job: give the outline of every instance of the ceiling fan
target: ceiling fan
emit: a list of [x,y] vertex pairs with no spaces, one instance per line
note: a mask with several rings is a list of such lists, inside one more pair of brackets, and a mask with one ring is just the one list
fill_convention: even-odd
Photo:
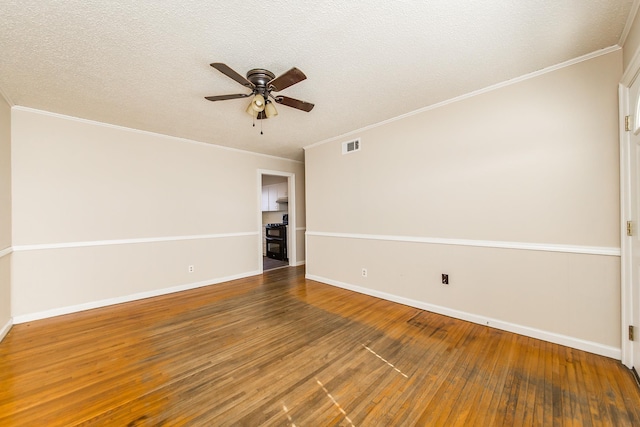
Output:
[[246,78],[235,71],[225,64],[221,63],[210,63],[212,67],[249,89],[251,89],[251,93],[210,96],[204,98],[210,101],[217,101],[249,97],[253,96],[252,100],[246,110],[247,113],[260,120],[275,117],[278,113],[273,104],[272,99],[276,103],[308,112],[313,109],[314,104],[296,99],[280,95],[274,95],[270,92],[278,92],[301,81],[306,79],[306,75],[300,70],[294,67],[276,78],[275,74],[265,69],[251,69],[246,74]]

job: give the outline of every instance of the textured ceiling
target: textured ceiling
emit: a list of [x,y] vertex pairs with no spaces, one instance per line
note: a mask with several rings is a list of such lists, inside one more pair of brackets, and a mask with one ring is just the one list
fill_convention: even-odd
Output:
[[[365,0],[305,2],[289,0],[251,1],[139,0],[135,1],[75,0],[0,0],[0,89],[12,104],[225,146],[299,160],[303,157],[302,147],[442,101],[618,44],[634,0],[589,0],[485,1],[453,0],[414,1]],[[224,62],[243,76],[250,68],[266,68],[278,75],[296,65],[309,79],[278,93],[314,103],[317,107],[309,113],[278,105],[279,116],[263,121],[264,136],[252,124],[251,117],[244,113],[248,99],[207,102],[203,96],[248,92],[242,86],[209,66],[211,62]]]

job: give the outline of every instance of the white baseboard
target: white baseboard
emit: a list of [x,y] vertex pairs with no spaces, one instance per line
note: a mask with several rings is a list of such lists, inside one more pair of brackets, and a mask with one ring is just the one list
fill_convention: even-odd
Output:
[[248,277],[260,274],[258,270],[235,275],[187,284],[128,295],[69,306],[52,309],[34,313],[14,316],[13,320],[14,324],[18,324],[83,311],[148,298],[174,293],[216,284],[229,281]]
[[573,337],[567,336],[499,320],[428,303],[362,287],[306,273],[306,279],[312,280],[382,299],[440,314],[459,319],[534,338],[561,345],[620,360],[622,355],[621,349]]
[[3,325],[0,329],[0,343],[8,333],[10,330],[13,324],[13,322],[12,318],[9,318],[5,325]]
[[299,261],[294,264],[294,266],[297,266],[295,267],[299,266],[304,265],[306,264],[306,260],[301,260],[303,261]]

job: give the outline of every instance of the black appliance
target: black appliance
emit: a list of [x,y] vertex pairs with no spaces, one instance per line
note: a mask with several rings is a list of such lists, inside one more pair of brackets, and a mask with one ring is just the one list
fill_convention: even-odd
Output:
[[283,218],[283,223],[276,223],[266,224],[265,228],[266,248],[266,253],[267,257],[288,262],[287,251],[287,223],[284,222],[284,216]]

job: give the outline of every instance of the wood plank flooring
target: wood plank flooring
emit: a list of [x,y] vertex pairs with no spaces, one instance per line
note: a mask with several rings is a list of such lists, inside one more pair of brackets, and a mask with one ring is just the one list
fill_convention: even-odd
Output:
[[0,426],[353,426],[516,426],[521,425],[640,426],[640,392],[630,372],[619,361],[388,302],[304,279],[304,267],[274,270],[258,276],[179,293],[14,326],[0,346]]

